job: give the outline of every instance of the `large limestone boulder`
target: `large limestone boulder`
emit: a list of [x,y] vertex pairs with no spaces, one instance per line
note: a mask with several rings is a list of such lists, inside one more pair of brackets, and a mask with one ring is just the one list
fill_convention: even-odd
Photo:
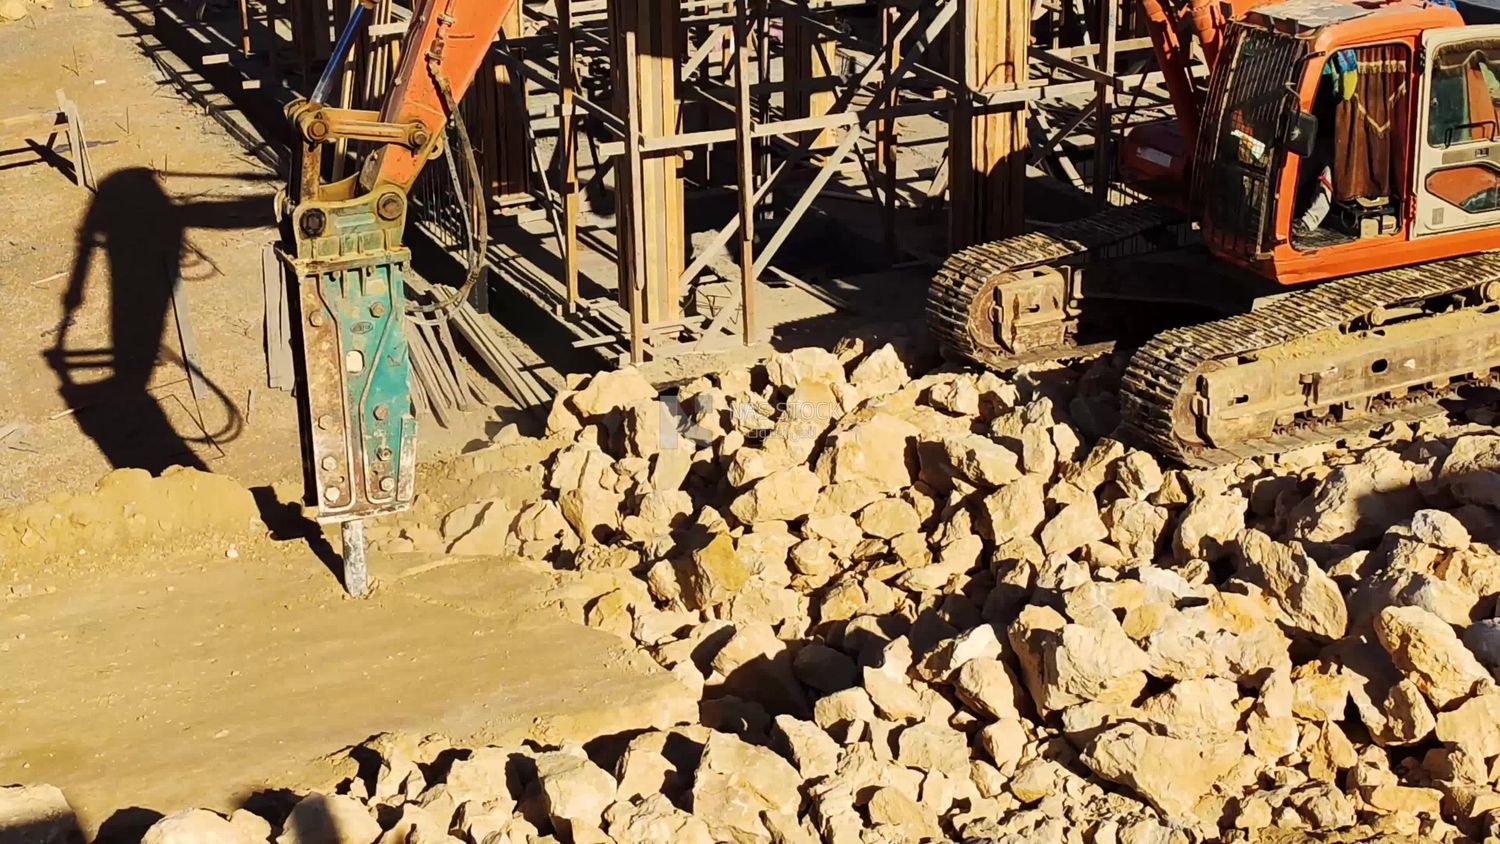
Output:
[[536,760],[536,772],[545,808],[554,828],[567,833],[579,829],[596,829],[601,828],[603,813],[616,799],[617,784],[614,778],[587,758],[583,752],[565,750],[540,754]]
[[0,786],[0,842],[7,844],[82,844],[83,838],[73,810],[60,789],[50,785],[16,786]]
[[1052,609],[1027,605],[1009,631],[1009,640],[1018,657],[1027,687],[1035,704],[1044,714],[1086,701],[1117,704],[1131,704],[1146,686],[1150,659],[1118,625],[1102,622],[1098,627],[1069,623]]
[[1356,544],[1376,538],[1391,525],[1409,519],[1422,504],[1411,465],[1389,450],[1377,449],[1364,456],[1360,462],[1335,468],[1317,487],[1312,494],[1297,505],[1289,516],[1290,535],[1308,542]]
[[856,483],[884,494],[896,494],[910,485],[913,477],[912,467],[915,462],[915,445],[921,433],[914,425],[892,414],[877,412],[860,422],[840,429],[831,434],[817,463],[817,471],[829,484]]
[[1336,583],[1306,554],[1292,545],[1277,542],[1258,530],[1249,530],[1242,535],[1239,542],[1242,576],[1263,588],[1268,596],[1278,604],[1293,629],[1330,642],[1343,636],[1348,624],[1348,610],[1343,596]]
[[1089,745],[1080,760],[1097,775],[1133,789],[1154,806],[1171,816],[1187,816],[1200,799],[1207,795],[1218,781],[1229,773],[1243,758],[1244,738],[1237,736],[1212,743],[1152,735],[1136,723],[1124,723],[1102,731]]
[[378,822],[365,807],[351,797],[313,793],[298,802],[283,825],[283,829],[275,844],[371,844],[381,836],[382,830]]
[[772,841],[771,836],[762,820],[764,812],[796,815],[801,799],[799,787],[803,780],[791,764],[771,750],[749,744],[732,735],[715,732],[708,738],[693,785],[692,800],[694,814],[707,823],[715,841],[739,844],[755,844]]
[[1478,686],[1493,684],[1492,676],[1464,646],[1450,625],[1431,613],[1418,607],[1387,607],[1375,620],[1375,634],[1398,668],[1407,673],[1432,703],[1435,709],[1440,711],[1470,695]]
[[[265,844],[265,836],[256,842],[245,829],[237,827],[228,820],[212,812],[201,809],[190,809],[164,817],[151,826],[141,840],[141,844]],[[0,840],[5,836],[0,831]]]

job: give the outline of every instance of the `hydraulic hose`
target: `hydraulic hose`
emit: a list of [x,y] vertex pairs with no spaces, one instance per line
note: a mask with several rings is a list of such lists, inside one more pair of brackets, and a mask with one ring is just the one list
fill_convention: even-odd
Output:
[[[465,281],[447,297],[437,302],[421,305],[408,305],[406,312],[413,316],[438,314],[446,317],[466,298],[483,275],[484,263],[488,248],[489,235],[485,217],[485,201],[482,176],[466,125],[451,88],[438,58],[430,56],[428,64],[438,95],[453,122],[459,153],[468,176],[470,197],[465,215],[469,231],[467,250],[468,267]],[[461,206],[463,186],[455,184]]]

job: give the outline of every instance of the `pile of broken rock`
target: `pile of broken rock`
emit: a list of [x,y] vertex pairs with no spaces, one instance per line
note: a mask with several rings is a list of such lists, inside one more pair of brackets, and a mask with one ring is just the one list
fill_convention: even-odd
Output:
[[360,751],[378,760],[340,796],[308,798],[381,821],[344,840],[512,842],[779,842],[1038,841],[1477,840],[1500,835],[1500,619],[1500,552],[1500,435],[1445,419],[1391,426],[1372,437],[1209,469],[1179,470],[1109,438],[1112,361],[1022,371],[1009,377],[936,369],[903,346],[848,343],[835,352],[807,348],[681,386],[670,403],[630,368],[579,381],[557,400],[542,438],[507,432],[478,455],[496,491],[535,486],[534,494],[474,500],[440,518],[429,504],[382,534],[386,548],[515,554],[568,571],[567,612],[635,643],[701,696],[699,722],[584,746],[453,749],[446,742],[382,736]]

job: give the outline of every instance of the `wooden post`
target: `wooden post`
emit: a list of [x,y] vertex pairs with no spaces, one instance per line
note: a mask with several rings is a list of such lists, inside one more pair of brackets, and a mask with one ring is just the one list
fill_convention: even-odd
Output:
[[[1023,226],[1023,192],[1027,141],[1024,104],[996,106],[975,102],[975,97],[960,95],[950,122],[951,201],[950,246],[955,249],[1019,233]],[[1003,87],[1027,82],[1027,49],[1030,31],[1029,4],[1023,0],[960,0],[961,7],[953,23],[951,46],[954,77],[980,98]]]
[[[525,77],[512,79],[511,69],[492,52],[487,55],[477,75],[475,97],[479,104],[478,148],[487,192],[499,205],[515,204],[530,199],[530,168],[525,123],[529,118],[523,107],[525,100]],[[517,0],[502,22],[501,31],[508,39],[523,36],[523,0]]]
[[[1112,119],[1114,90],[1112,85],[1100,79],[1096,89],[1095,116],[1096,130],[1093,169],[1093,193],[1096,206],[1101,209],[1108,204],[1113,161],[1112,150]],[[1115,71],[1115,39],[1117,0],[1096,0],[1099,23],[1098,41],[1099,49],[1099,62],[1097,66],[1101,72],[1112,76]]]
[[576,61],[572,25],[571,0],[557,0],[559,83],[559,141],[564,237],[563,252],[567,313],[572,314],[576,312],[579,297],[578,240],[577,123],[575,116]]
[[[878,134],[877,157],[883,176],[884,224],[884,241],[888,256],[894,259],[898,250],[897,235],[897,217],[898,161],[897,155],[898,135],[898,124],[894,115],[881,120]],[[881,26],[881,46],[890,46],[883,63],[884,78],[889,79],[901,59],[899,44],[892,44],[896,34],[898,9],[888,5],[879,10]],[[887,92],[884,107],[893,108],[899,100],[899,87],[893,85]]]
[[[626,271],[639,257],[643,275],[635,282],[640,286],[641,320],[647,325],[680,319],[680,278],[685,266],[685,225],[681,151],[671,151],[642,156],[626,137],[626,157],[641,156],[640,169],[627,169],[619,184],[620,265],[624,300]],[[680,0],[612,0],[610,9],[615,51],[613,66],[616,79],[616,112],[637,128],[639,140],[675,135],[679,127],[679,106],[676,95],[679,55]]]
[[[736,169],[740,220],[754,221],[754,171],[752,135],[753,130],[750,92],[748,51],[750,46],[750,4],[755,0],[737,0],[735,7],[734,39],[735,43],[734,76],[736,95]],[[739,226],[739,266],[741,277],[741,317],[743,342],[747,345],[753,344],[756,330],[755,315],[756,270],[754,257],[754,227],[748,224]]]
[[[783,112],[788,119],[826,115],[835,102],[833,66],[837,59],[837,43],[825,32],[808,24],[802,16],[808,13],[809,0],[796,0],[797,9],[785,12],[782,28],[784,42],[783,81],[787,87],[784,97]],[[833,143],[834,129],[823,129],[810,132],[813,137],[811,147],[815,149]]]
[[644,361],[645,304],[643,295],[649,270],[646,249],[642,246],[646,241],[645,209],[640,186],[645,179],[643,172],[644,164],[640,149],[640,94],[637,65],[639,57],[636,21],[627,28],[614,30],[621,47],[616,56],[620,59],[617,74],[621,79],[619,95],[625,103],[624,168],[620,186],[630,185],[632,190],[622,191],[622,202],[617,212],[621,290],[630,318],[630,361],[637,364]]

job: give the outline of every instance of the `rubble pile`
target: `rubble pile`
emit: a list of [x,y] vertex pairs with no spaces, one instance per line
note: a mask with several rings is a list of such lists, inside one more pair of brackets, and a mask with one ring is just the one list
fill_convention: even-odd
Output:
[[1500,618],[1500,553],[1500,436],[1446,420],[1388,426],[1378,436],[1210,469],[1174,469],[1111,438],[1113,363],[1038,368],[1007,376],[937,369],[906,346],[852,344],[780,354],[758,368],[686,383],[667,402],[632,368],[575,381],[554,406],[543,438],[508,432],[469,459],[490,494],[439,515],[430,500],[379,535],[384,549],[516,554],[569,572],[563,607],[580,621],[633,641],[701,697],[699,722],[581,746],[454,748],[444,740],[383,735],[358,751],[373,762],[306,813],[355,830],[342,838],[314,838],[289,822],[276,841],[658,842],[1167,842],[1289,840],[1455,841],[1500,836]]

